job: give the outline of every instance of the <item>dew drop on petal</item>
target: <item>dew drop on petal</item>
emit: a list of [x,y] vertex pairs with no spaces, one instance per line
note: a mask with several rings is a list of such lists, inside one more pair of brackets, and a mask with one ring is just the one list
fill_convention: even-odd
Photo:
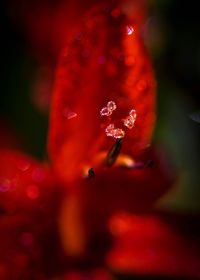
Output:
[[114,132],[115,128],[114,130],[114,124],[111,124],[107,126],[105,130],[107,136],[114,137]]
[[114,101],[110,101],[107,103],[107,107],[109,111],[112,111],[116,110],[117,107],[115,102]]
[[113,137],[117,139],[120,139],[124,137],[125,135],[125,133],[122,129],[118,128],[114,130]]
[[124,118],[124,124],[127,128],[132,129],[134,125],[134,121],[135,122],[132,116],[128,116],[125,120]]
[[125,119],[124,120],[124,124],[127,128],[132,129],[135,123],[136,117],[137,115],[135,110],[133,109],[129,112],[129,116]]
[[133,27],[129,25],[127,26],[126,27],[126,31],[127,35],[130,35],[128,36],[132,35],[132,34],[134,31]]
[[129,113],[129,115],[133,117],[135,120],[137,115],[136,113],[136,110],[132,109]]
[[100,110],[100,115],[103,116],[110,116],[112,113],[113,112],[109,110],[108,107],[105,107]]

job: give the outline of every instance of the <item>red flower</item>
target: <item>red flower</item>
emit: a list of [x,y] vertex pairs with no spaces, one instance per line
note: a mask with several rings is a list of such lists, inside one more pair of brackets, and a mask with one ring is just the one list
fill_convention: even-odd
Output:
[[[62,184],[71,195],[73,208],[69,202],[69,195],[63,205],[63,213],[61,217],[61,229],[63,243],[69,253],[76,254],[83,249],[85,240],[81,238],[84,234],[78,235],[81,226],[77,225],[78,215],[87,229],[87,234],[92,235],[106,231],[108,217],[115,211],[120,210],[136,211],[147,209],[169,186],[169,179],[165,175],[161,164],[157,159],[154,168],[135,168],[138,163],[143,164],[157,157],[147,149],[150,142],[155,119],[155,81],[151,64],[140,37],[138,21],[125,16],[119,8],[113,7],[109,9],[104,7],[96,7],[85,17],[80,31],[74,37],[70,45],[62,53],[57,71],[50,124],[49,143],[49,152],[53,167]],[[109,150],[115,143],[114,138],[106,136],[106,130],[111,124],[126,133],[122,141],[122,149],[115,165],[111,167],[106,166],[105,162],[110,160]],[[124,125],[124,121],[133,109],[137,112],[133,128],[129,129]],[[117,107],[112,114],[101,116],[100,112],[110,101]],[[91,169],[95,173],[95,177],[90,180],[83,179]],[[70,227],[68,223],[70,215],[74,221],[73,227],[70,218]]]
[[[169,188],[172,180],[154,148],[149,148],[155,120],[155,80],[149,57],[144,47],[140,34],[140,28],[143,15],[139,14],[136,4],[134,12],[128,13],[123,5],[95,6],[77,25],[81,26],[78,32],[74,34],[68,46],[62,53],[58,64],[51,110],[48,147],[51,164],[40,164],[24,155],[9,151],[1,151],[0,156],[0,222],[1,234],[0,275],[1,279],[31,279],[33,273],[35,279],[44,279],[56,275],[61,275],[75,259],[79,258],[83,261],[97,266],[103,263],[110,244],[109,220],[119,211],[140,212],[149,211],[154,202]],[[100,274],[91,272],[93,279]],[[105,274],[102,279],[110,278]],[[66,279],[72,279],[67,274]],[[82,279],[78,276],[73,279]],[[65,34],[64,28],[61,35]],[[13,270],[8,269],[12,266]]]

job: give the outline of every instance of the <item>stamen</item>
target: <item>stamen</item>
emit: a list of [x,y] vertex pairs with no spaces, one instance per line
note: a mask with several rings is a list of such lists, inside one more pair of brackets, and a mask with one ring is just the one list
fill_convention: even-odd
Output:
[[88,179],[91,179],[95,177],[95,173],[93,168],[90,168],[88,171]]
[[120,153],[122,146],[121,141],[123,140],[121,139],[117,139],[114,145],[112,146],[105,159],[105,165],[109,167],[111,167],[116,161]]

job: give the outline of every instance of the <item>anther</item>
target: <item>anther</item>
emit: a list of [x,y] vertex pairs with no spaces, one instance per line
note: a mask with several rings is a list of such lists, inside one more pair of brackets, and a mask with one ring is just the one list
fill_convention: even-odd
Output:
[[88,177],[86,178],[91,179],[95,177],[95,173],[93,168],[90,168],[88,171]]
[[105,159],[105,165],[109,167],[111,167],[116,161],[120,153],[122,146],[121,141],[122,143],[122,139],[117,139],[113,146],[112,146]]

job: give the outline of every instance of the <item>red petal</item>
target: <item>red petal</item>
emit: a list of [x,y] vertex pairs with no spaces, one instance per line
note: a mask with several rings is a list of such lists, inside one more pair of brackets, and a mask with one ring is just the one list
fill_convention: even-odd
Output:
[[114,166],[111,168],[102,167],[94,170],[95,174],[93,178],[87,178],[77,179],[73,184],[74,191],[65,198],[62,203],[60,222],[60,228],[62,244],[68,254],[78,256],[86,254],[93,260],[102,259],[107,249],[107,245],[108,229],[108,222],[111,216],[120,211],[128,211],[134,213],[139,213],[149,211],[158,198],[168,190],[172,183],[173,176],[169,176],[166,167],[166,161],[164,164],[154,153],[150,152],[143,158],[144,162],[149,158],[153,159],[155,162],[153,166],[140,169],[131,169],[126,167]]
[[29,263],[30,265],[30,258],[29,258],[32,253],[36,254],[35,245],[33,248],[34,237],[30,232],[26,232],[25,228],[27,228],[27,224],[29,223],[28,218],[24,215],[17,215],[13,216],[8,216],[4,217],[0,216],[0,246],[1,250],[0,255],[0,279],[4,280],[11,279],[21,279],[24,277],[29,277],[31,273]]
[[138,275],[151,275],[163,277],[165,276],[184,277],[189,277],[188,279],[199,277],[200,257],[199,251],[200,247],[198,217],[187,217],[183,215],[165,215],[161,214],[153,215],[129,215],[125,213],[116,215],[110,220],[110,229],[115,238],[114,247],[108,255],[107,262],[115,270],[121,273],[130,273]]
[[46,201],[51,196],[53,183],[53,178],[48,169],[48,168],[38,163],[31,158],[17,152],[4,150],[0,152],[0,205],[1,211],[8,213],[23,213],[29,211],[34,211]]
[[[55,187],[53,174],[49,172],[48,168],[39,163],[33,159],[18,152],[10,151],[0,151],[0,249],[0,279],[6,280],[9,279],[32,279],[30,278],[45,280],[44,276],[46,272],[53,273],[60,267],[59,261],[61,256],[57,233],[58,204],[60,201],[60,192],[58,186]],[[55,266],[48,265],[52,262]]]
[[[64,52],[61,57],[57,72],[50,125],[49,142],[49,150],[50,156],[58,174],[65,182],[73,179],[80,171],[84,164],[90,165],[102,150],[108,150],[113,141],[105,136],[105,127],[107,122],[100,117],[100,109],[106,105],[108,101],[113,100],[118,106],[116,111],[113,115],[114,121],[124,129],[122,121],[128,114],[131,109],[135,109],[137,113],[137,120],[133,129],[127,131],[123,145],[124,152],[132,156],[136,154],[148,145],[151,137],[155,116],[155,82],[151,64],[140,37],[140,31],[137,21],[130,20],[121,10],[119,16],[113,16],[112,12],[114,8],[110,9],[106,8],[96,8],[90,12],[83,22],[83,26],[79,33],[77,33],[69,46]],[[133,28],[134,33],[127,35],[127,28]]]
[[[96,4],[106,3],[106,0],[85,0],[84,2],[80,0],[60,0],[56,1],[48,0],[39,1],[13,0],[11,5],[12,11],[14,14],[14,20],[17,20],[17,23],[26,34],[26,36],[32,44],[34,50],[42,61],[48,63],[56,62],[55,60],[60,51],[69,39],[72,33],[80,23],[80,19],[86,11]],[[147,5],[146,0],[135,0],[130,2],[128,1],[124,5],[135,19],[136,17],[138,22],[142,23],[146,15]],[[113,11],[113,15],[117,13],[117,11]]]

